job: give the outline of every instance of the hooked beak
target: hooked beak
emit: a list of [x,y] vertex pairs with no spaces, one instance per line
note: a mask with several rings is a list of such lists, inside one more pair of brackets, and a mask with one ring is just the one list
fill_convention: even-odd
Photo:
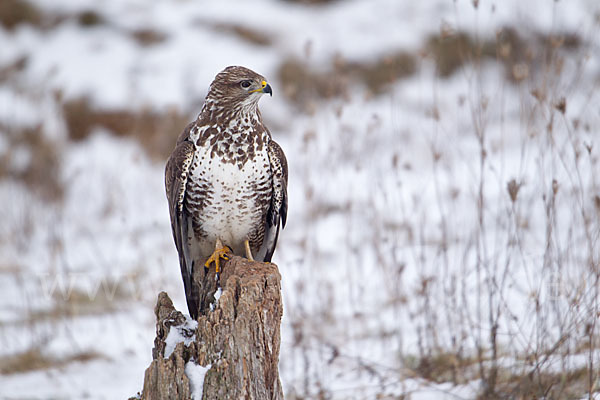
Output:
[[261,83],[261,88],[259,89],[253,90],[249,93],[257,92],[270,94],[272,97],[272,89],[270,85],[265,81],[263,80]]
[[272,89],[270,85],[264,81],[263,80],[263,85],[262,92],[265,93],[270,94],[268,95],[272,96]]

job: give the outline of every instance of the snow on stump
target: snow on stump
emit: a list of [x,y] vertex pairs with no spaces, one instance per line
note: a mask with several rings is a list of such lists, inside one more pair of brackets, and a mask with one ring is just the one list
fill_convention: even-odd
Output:
[[186,317],[174,308],[171,300],[165,292],[159,293],[155,311],[157,322],[157,335],[154,342],[153,359],[145,374],[142,399],[283,399],[278,369],[280,342],[280,325],[282,314],[282,301],[280,287],[280,275],[275,264],[249,261],[235,256],[222,265],[220,281],[223,288],[217,290],[213,267],[207,275],[202,271],[193,278],[202,282],[200,313],[197,323]]

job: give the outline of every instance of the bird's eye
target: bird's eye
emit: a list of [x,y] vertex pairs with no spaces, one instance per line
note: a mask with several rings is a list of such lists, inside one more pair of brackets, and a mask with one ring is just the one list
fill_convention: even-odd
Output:
[[246,80],[242,81],[240,85],[241,85],[241,87],[246,89],[247,88],[251,86],[251,82],[249,80]]

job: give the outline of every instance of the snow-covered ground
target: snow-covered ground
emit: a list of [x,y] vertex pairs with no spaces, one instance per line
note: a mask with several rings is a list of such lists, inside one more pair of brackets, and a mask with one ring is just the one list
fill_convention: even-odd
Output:
[[[149,365],[154,332],[153,306],[159,291],[166,290],[179,310],[186,310],[176,252],[172,241],[163,183],[164,160],[148,153],[139,139],[98,128],[82,141],[70,141],[61,102],[84,97],[101,110],[176,110],[193,118],[214,75],[228,65],[245,65],[268,77],[275,94],[259,104],[267,125],[288,156],[290,174],[288,221],[274,257],[283,277],[284,312],[280,372],[287,398],[361,399],[407,395],[412,399],[473,398],[483,389],[479,365],[489,372],[495,364],[517,376],[537,371],[599,370],[597,314],[600,310],[600,184],[598,155],[600,123],[599,5],[594,0],[546,1],[335,1],[312,6],[281,0],[199,2],[180,0],[34,0],[33,5],[59,21],[42,28],[27,24],[0,30],[0,328],[0,398],[124,399],[142,389],[144,369]],[[542,60],[520,84],[508,82],[503,65],[492,57],[478,63],[467,63],[448,78],[439,77],[425,43],[432,34],[452,37],[463,30],[482,42],[493,39],[509,26],[525,37],[575,35],[581,42],[575,49],[550,52],[542,44],[523,53]],[[348,82],[344,96],[311,99],[314,107],[304,111],[284,96],[279,67],[287,59],[300,59],[313,74],[330,72],[337,58],[347,63],[368,63],[400,50],[416,55],[416,73],[391,85],[383,94],[374,95],[364,81]],[[49,199],[21,180],[19,173],[42,156],[16,137],[22,129],[40,124],[39,132],[57,153],[57,180],[65,192],[57,199]],[[140,30],[157,32],[162,39],[143,44],[131,33]],[[93,10],[101,22],[84,27],[75,16]],[[237,26],[269,38],[262,44],[236,32]],[[4,78],[4,68],[25,56],[25,66]]]

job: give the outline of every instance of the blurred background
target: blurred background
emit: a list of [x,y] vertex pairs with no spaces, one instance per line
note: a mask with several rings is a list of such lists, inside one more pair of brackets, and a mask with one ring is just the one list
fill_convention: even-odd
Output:
[[155,335],[153,308],[158,291],[168,291],[178,309],[186,310],[175,246],[172,241],[163,182],[164,165],[179,133],[199,112],[211,80],[227,65],[243,65],[266,76],[275,94],[260,101],[264,120],[286,153],[290,170],[288,222],[274,257],[282,275],[284,306],[280,374],[287,399],[600,398],[600,351],[600,173],[598,161],[600,122],[600,7],[596,0],[427,0],[259,0],[255,1],[129,0],[1,0],[0,15],[0,399],[124,399],[140,391]]

